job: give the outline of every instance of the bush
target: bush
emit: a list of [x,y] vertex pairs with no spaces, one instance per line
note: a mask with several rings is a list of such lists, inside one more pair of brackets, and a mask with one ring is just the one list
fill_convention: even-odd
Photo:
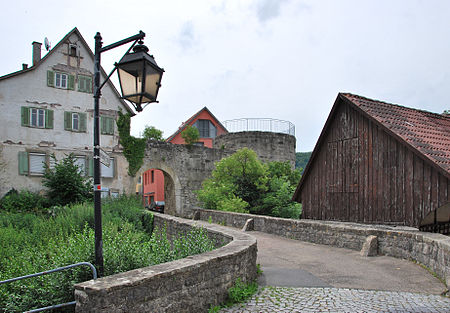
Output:
[[54,168],[50,168],[47,164],[43,179],[43,185],[48,187],[48,197],[53,205],[65,205],[75,203],[80,203],[93,198],[93,187],[91,179],[85,176],[75,162],[76,162],[74,155],[70,154],[59,162],[57,162],[56,158],[53,154],[52,157],[56,163]]
[[181,136],[184,140],[186,144],[186,145],[190,146],[197,142],[198,141],[200,137],[199,132],[197,128],[190,125],[189,125],[182,131]]
[[145,138],[147,140],[151,139],[152,140],[161,141],[165,140],[163,138],[163,131],[162,131],[158,129],[153,126],[146,126],[143,133],[143,138]]
[[299,170],[292,170],[289,162],[271,162],[267,164],[263,164],[257,157],[255,152],[247,148],[244,148],[216,163],[216,168],[212,173],[212,177],[205,180],[202,184],[202,189],[197,191],[197,195],[199,200],[206,209],[212,209],[243,213],[250,213],[289,218],[299,218],[301,213],[301,204],[292,201],[293,194],[301,176]]
[[46,211],[45,208],[47,208],[49,204],[48,200],[43,196],[38,193],[24,190],[19,192],[12,188],[0,201],[0,208],[5,211],[10,212],[33,212],[37,213]]

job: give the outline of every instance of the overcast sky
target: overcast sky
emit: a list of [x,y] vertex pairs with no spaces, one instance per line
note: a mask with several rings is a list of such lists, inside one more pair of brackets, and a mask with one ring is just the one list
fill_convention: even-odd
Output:
[[[152,104],[132,119],[132,134],[137,135],[148,125],[152,125],[164,131],[165,138],[175,132],[181,123],[206,105],[220,121],[241,118],[271,118],[291,121],[296,127],[297,151],[309,151],[313,149],[338,92],[349,92],[375,99],[439,113],[450,108],[450,0],[378,0],[374,1],[354,0],[341,1],[301,0],[129,0],[125,1],[105,0],[49,1],[14,0],[3,4],[0,13],[0,76],[19,70],[22,63],[31,64],[32,41],[43,42],[45,37],[54,45],[73,28],[77,27],[93,50],[95,32],[101,32],[105,46],[144,30],[147,35],[145,42],[159,65],[165,69],[157,104]],[[119,61],[126,48],[121,48],[102,54],[102,65],[108,73],[115,62]]]

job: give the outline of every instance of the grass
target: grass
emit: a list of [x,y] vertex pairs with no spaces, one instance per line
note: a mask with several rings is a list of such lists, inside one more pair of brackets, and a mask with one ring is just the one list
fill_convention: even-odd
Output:
[[207,313],[214,313],[218,312],[223,308],[227,308],[239,303],[242,303],[251,298],[255,294],[257,293],[259,288],[257,282],[255,281],[250,282],[246,283],[242,282],[240,277],[238,277],[235,282],[235,283],[228,291],[228,296],[227,301],[223,304],[218,306],[214,306],[209,309]]
[[[0,281],[79,262],[94,262],[95,258],[94,252],[93,207],[91,203],[63,207],[55,207],[43,214],[0,212]],[[133,269],[170,261],[190,255],[212,250],[215,246],[208,238],[205,229],[194,229],[185,236],[176,238],[171,243],[167,238],[165,229],[153,229],[153,216],[142,208],[140,202],[134,197],[122,197],[118,199],[104,201],[102,206],[103,212],[103,243],[105,276]],[[0,313],[24,311],[53,304],[73,301],[73,287],[76,283],[91,279],[92,275],[89,268],[79,267],[71,270],[7,284],[0,285]]]

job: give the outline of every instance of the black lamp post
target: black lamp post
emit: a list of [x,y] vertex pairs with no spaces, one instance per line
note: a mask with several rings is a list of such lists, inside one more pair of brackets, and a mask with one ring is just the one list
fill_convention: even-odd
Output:
[[[146,36],[141,30],[138,34],[104,47],[102,47],[102,38],[99,32],[95,35],[94,74],[94,182],[94,212],[95,234],[95,262],[98,268],[99,275],[103,276],[103,253],[102,230],[101,196],[100,149],[99,114],[99,100],[101,96],[101,89],[109,79],[116,69],[118,69],[120,85],[122,92],[122,98],[130,101],[137,112],[142,111],[142,104],[147,103],[156,102],[157,95],[164,70],[157,65],[153,57],[147,54],[148,48],[142,44],[142,39]],[[123,45],[135,41],[122,58],[120,62],[115,64],[115,67],[102,84],[100,84],[100,67],[101,53]],[[133,53],[129,53],[134,46]],[[138,45],[135,44],[139,41]]]

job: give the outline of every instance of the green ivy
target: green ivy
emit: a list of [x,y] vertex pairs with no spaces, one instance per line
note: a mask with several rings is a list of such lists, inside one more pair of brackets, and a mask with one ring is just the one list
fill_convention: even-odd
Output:
[[129,164],[128,171],[129,176],[135,176],[137,172],[143,164],[143,160],[145,155],[146,139],[142,138],[137,138],[130,135],[131,114],[129,113],[124,114],[119,111],[119,117],[117,123],[120,139],[120,143],[123,147],[123,152]]

